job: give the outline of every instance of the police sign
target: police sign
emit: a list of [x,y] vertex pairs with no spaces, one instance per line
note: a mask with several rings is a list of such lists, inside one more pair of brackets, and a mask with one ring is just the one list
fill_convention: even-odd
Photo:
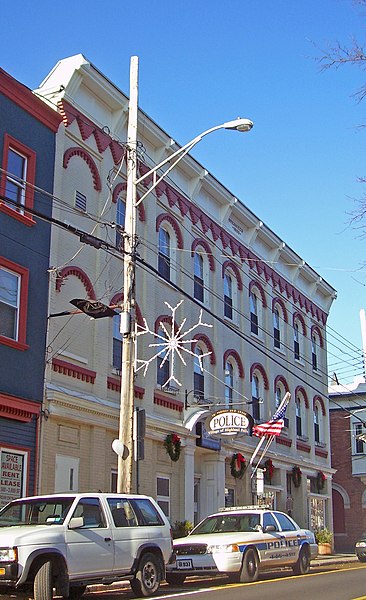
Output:
[[252,416],[246,412],[234,409],[229,409],[225,410],[220,410],[215,412],[208,417],[205,424],[207,432],[211,435],[232,435],[238,433],[249,433],[254,423]]

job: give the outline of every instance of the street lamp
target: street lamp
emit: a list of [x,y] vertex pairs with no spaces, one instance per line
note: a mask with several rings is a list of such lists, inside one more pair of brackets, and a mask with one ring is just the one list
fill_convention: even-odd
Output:
[[[121,313],[121,332],[123,336],[119,429],[119,436],[117,445],[118,463],[117,492],[131,492],[133,453],[134,372],[134,341],[133,337],[134,325],[135,295],[135,259],[136,237],[136,206],[143,201],[168,174],[201,139],[214,131],[221,129],[230,129],[244,132],[249,131],[253,126],[253,122],[248,119],[239,118],[208,129],[193,139],[139,178],[137,178],[137,158],[136,154],[137,142],[138,90],[138,57],[132,56],[130,66],[130,91],[127,138],[127,175],[126,198],[125,227],[125,247],[123,284],[124,296],[123,309]],[[153,180],[152,185],[137,201],[137,186],[151,176]],[[170,163],[169,167],[157,179],[157,173],[166,163]]]

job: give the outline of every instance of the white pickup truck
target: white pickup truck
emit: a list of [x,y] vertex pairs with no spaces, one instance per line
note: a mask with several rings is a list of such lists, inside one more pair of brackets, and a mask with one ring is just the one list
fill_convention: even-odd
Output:
[[135,596],[150,596],[156,593],[161,582],[165,577],[165,567],[172,554],[172,538],[170,524],[156,502],[149,496],[96,493],[76,493],[23,498],[9,503],[0,512],[0,594],[33,589],[34,600],[51,600],[54,592],[65,599],[78,600],[89,584],[108,584],[128,579]]

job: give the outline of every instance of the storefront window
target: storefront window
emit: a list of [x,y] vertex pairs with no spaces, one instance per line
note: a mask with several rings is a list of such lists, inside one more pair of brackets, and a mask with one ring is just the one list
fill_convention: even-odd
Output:
[[1,470],[0,485],[0,506],[3,506],[9,502],[25,495],[27,468],[27,462],[28,456],[26,452],[11,450],[12,449],[0,448],[0,466]]

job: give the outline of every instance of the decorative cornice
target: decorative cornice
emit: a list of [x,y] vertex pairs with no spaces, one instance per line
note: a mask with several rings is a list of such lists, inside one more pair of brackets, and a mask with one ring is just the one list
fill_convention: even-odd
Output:
[[94,189],[97,191],[101,191],[102,187],[101,181],[97,166],[95,162],[91,156],[84,148],[78,147],[70,147],[65,151],[63,159],[63,167],[66,169],[71,158],[77,156],[81,158],[85,161],[89,168],[91,172],[94,184]]
[[14,420],[26,423],[30,422],[33,417],[39,415],[41,406],[39,402],[26,400],[6,393],[0,393],[0,417]]
[[47,105],[28,88],[19,82],[2,69],[0,67],[0,92],[21,108],[27,112],[33,117],[48,128],[54,133],[56,133],[60,124],[62,119],[58,113]]
[[56,372],[58,372],[64,375],[68,376],[84,381],[84,382],[94,384],[96,376],[96,372],[59,359],[54,357],[52,360],[52,369]]
[[126,153],[125,146],[116,140],[115,140],[106,132],[101,129],[83,114],[65,100],[64,99],[57,104],[64,123],[67,128],[69,126],[76,120],[83,140],[87,139],[93,134],[98,150],[102,155],[109,146],[114,163],[119,164]]

